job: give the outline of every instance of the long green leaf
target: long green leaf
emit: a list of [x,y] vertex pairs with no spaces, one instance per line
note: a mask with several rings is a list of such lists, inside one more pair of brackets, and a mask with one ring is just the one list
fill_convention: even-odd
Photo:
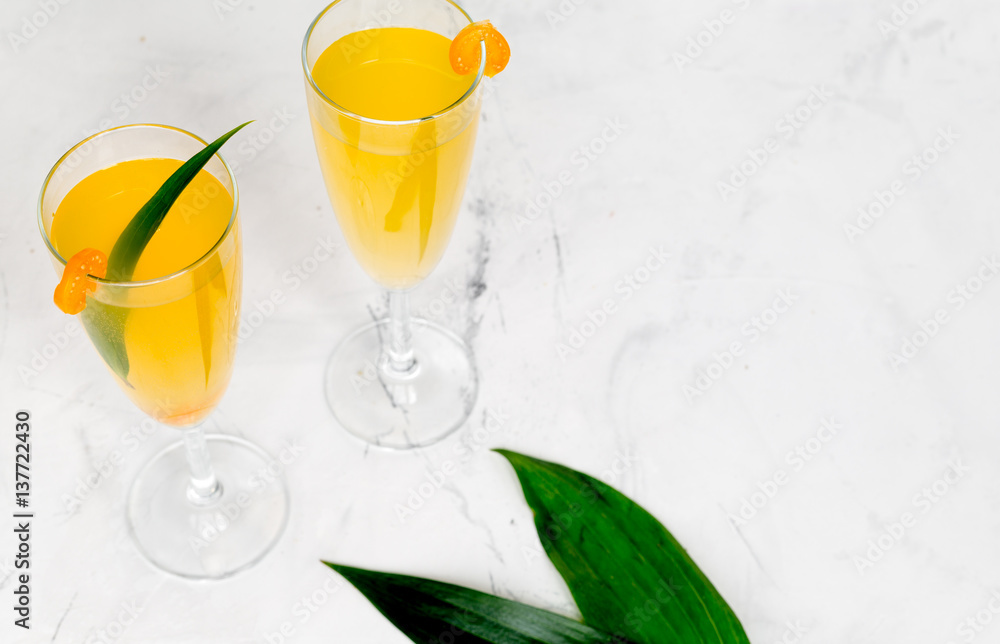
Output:
[[[126,227],[116,242],[108,258],[107,280],[115,281],[127,281],[131,280],[140,257],[175,201],[194,178],[224,144],[250,121],[234,128],[198,152],[176,170],[143,206]],[[108,305],[88,296],[87,306],[82,315],[82,322],[95,347],[109,367],[127,384],[130,366],[124,339],[124,334],[129,309]],[[206,373],[210,366],[206,362]]]
[[212,295],[217,294],[219,300],[225,301],[226,288],[224,269],[218,253],[214,253],[208,261],[205,268],[213,277],[201,287],[197,286],[195,302],[206,386],[208,386],[211,373],[214,327],[218,322],[216,318]]
[[566,467],[505,450],[496,450],[512,463],[527,501],[534,511],[536,528],[544,550],[566,582],[584,618],[584,622],[603,631],[645,644],[750,644],[735,613],[667,529],[639,505],[601,481]]
[[418,643],[452,641],[464,644],[612,644],[632,644],[625,640],[621,640],[565,617],[523,604],[459,586],[416,577],[370,571],[327,562],[323,562],[346,578],[391,622],[411,640]]
[[107,279],[114,281],[130,281],[139,258],[174,203],[183,191],[218,150],[236,133],[252,121],[240,125],[223,135],[194,155],[172,174],[132,219],[117,240],[108,258]]
[[86,307],[81,315],[81,320],[93,344],[108,366],[126,385],[131,386],[127,379],[129,371],[129,363],[124,341],[124,331],[128,312],[127,308],[112,306],[99,301],[92,297],[88,296]]

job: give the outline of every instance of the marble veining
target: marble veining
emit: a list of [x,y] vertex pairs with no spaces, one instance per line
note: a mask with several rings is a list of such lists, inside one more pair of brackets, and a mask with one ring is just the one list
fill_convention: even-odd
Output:
[[[26,635],[2,619],[0,642],[340,642],[386,644],[406,641],[361,596],[318,563],[319,558],[452,581],[574,615],[567,589],[543,556],[514,474],[489,448],[501,446],[556,460],[605,478],[646,506],[669,527],[732,604],[755,643],[996,642],[1000,568],[1000,410],[996,404],[996,323],[1000,310],[997,150],[1000,143],[1000,4],[986,0],[813,0],[612,3],[606,0],[468,1],[472,16],[492,19],[509,38],[514,56],[483,106],[476,154],[455,236],[439,268],[413,295],[412,309],[468,339],[480,364],[480,395],[469,424],[436,446],[403,455],[365,446],[336,426],[323,398],[325,360],[342,337],[386,308],[382,296],[349,254],[327,200],[309,130],[298,52],[304,30],[324,2],[251,0],[81,1],[5,0],[0,8],[0,187],[0,415],[28,408],[35,417],[35,627]],[[211,423],[269,449],[302,453],[285,470],[293,501],[290,524],[279,546],[260,565],[228,582],[194,585],[165,577],[145,564],[129,541],[124,519],[125,494],[140,466],[176,435],[142,430],[143,417],[118,390],[76,325],[50,302],[56,280],[35,224],[36,199],[46,172],[64,151],[89,132],[124,123],[161,121],[211,137],[250,117],[259,119],[226,148],[238,167],[246,263],[244,312],[279,288],[285,301],[241,339],[233,382]],[[0,506],[10,508],[12,438],[0,439]],[[281,279],[321,245],[334,251],[293,286]],[[0,593],[11,593],[11,531],[0,533]],[[419,487],[447,464],[451,475],[428,496]],[[125,453],[120,466],[105,467],[113,449]]]

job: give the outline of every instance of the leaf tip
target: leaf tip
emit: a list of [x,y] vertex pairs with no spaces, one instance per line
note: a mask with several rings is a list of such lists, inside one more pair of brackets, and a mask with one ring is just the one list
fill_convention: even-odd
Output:
[[503,448],[493,448],[492,451],[496,452],[504,457],[513,464],[520,461],[530,460],[530,457],[514,451]]
[[356,579],[364,573],[369,572],[358,568],[335,563],[323,560],[319,560],[324,564],[342,576],[354,585]]
[[494,448],[493,451],[505,457],[519,475],[522,469],[529,469],[531,465],[545,464],[545,462],[518,452],[501,448]]

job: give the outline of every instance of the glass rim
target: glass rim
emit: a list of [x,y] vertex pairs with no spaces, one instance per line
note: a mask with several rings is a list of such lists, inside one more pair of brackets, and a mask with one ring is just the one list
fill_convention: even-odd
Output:
[[[486,59],[486,46],[484,40],[480,40],[481,51],[479,68],[473,82],[467,91],[453,103],[442,109],[429,115],[413,119],[399,120],[386,120],[367,117],[351,111],[340,105],[322,91],[315,82],[308,61],[308,48],[311,37],[315,28],[328,11],[337,5],[348,0],[334,0],[321,11],[313,20],[306,32],[301,49],[301,60],[305,76],[310,87],[322,100],[341,114],[368,124],[382,126],[404,126],[415,125],[428,121],[438,119],[459,106],[472,96],[481,83],[485,75]],[[467,19],[470,25],[474,22],[467,12],[453,0],[440,0],[451,5],[456,9]]]
[[[152,128],[173,131],[187,136],[207,147],[208,143],[198,136],[179,127],[152,123],[140,123],[117,126],[95,133],[85,138],[74,145],[57,160],[47,175],[39,195],[37,209],[37,219],[40,231],[46,246],[52,257],[65,268],[67,261],[55,248],[45,227],[43,208],[43,201],[50,183],[58,169],[69,156],[83,146],[98,138],[120,130]],[[231,233],[237,218],[239,202],[239,191],[235,174],[226,160],[222,156],[218,150],[213,156],[220,160],[230,179],[233,189],[233,209],[226,228],[220,237],[208,251],[188,266],[163,276],[146,280],[128,281],[113,281],[91,275],[87,276],[96,283],[104,286],[123,288],[136,288],[164,283],[192,272],[206,262],[218,249]]]

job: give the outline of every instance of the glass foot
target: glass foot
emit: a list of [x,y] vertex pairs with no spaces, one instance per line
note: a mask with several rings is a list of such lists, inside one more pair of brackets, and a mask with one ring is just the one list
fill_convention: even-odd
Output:
[[389,342],[389,320],[385,319],[366,325],[345,339],[334,352],[327,366],[325,385],[327,401],[338,422],[352,434],[373,445],[396,449],[409,449],[429,445],[440,440],[461,427],[472,411],[478,391],[478,377],[470,349],[456,334],[425,320],[412,319],[412,347],[417,367],[406,377],[395,377],[380,366],[383,344]]
[[173,444],[159,453],[142,469],[132,487],[128,502],[128,519],[130,531],[141,553],[158,568],[184,578],[202,580],[228,577],[253,565],[272,549],[284,530],[289,514],[289,501],[281,464],[252,443],[232,436],[210,435],[205,439],[222,493],[209,504],[199,507],[187,498],[190,475],[183,442]]

